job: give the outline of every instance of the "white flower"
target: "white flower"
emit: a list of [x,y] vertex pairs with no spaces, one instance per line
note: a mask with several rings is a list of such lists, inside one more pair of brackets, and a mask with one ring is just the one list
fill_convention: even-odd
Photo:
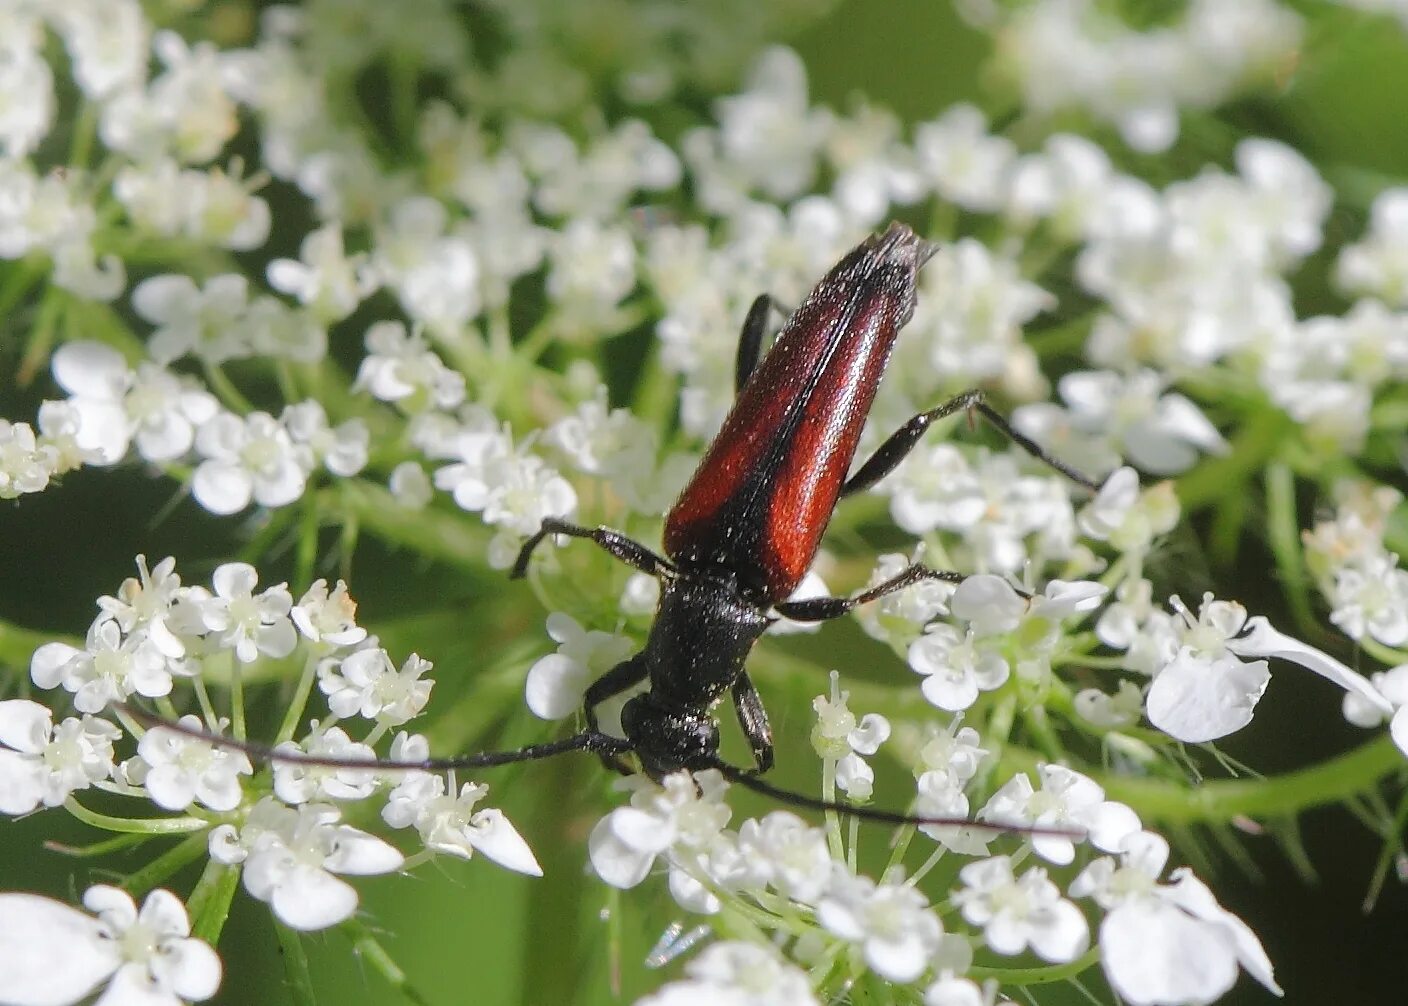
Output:
[[258,571],[248,563],[224,563],[214,571],[212,582],[215,592],[200,603],[200,618],[220,646],[231,649],[242,663],[252,663],[261,654],[275,658],[287,657],[297,643],[297,633],[289,616],[293,601],[284,583],[276,584],[255,595],[254,589],[258,581]]
[[1131,461],[1154,474],[1173,474],[1186,470],[1196,462],[1199,450],[1216,454],[1227,453],[1228,444],[1193,402],[1181,394],[1163,391],[1164,378],[1147,369],[1125,377],[1110,371],[1081,371],[1065,375],[1059,383],[1060,392],[1070,408],[1076,427],[1091,432],[1099,432],[1118,442]]
[[113,743],[122,736],[121,731],[106,721],[89,716],[66,719],[54,728],[50,709],[29,700],[0,701],[0,791],[0,812],[13,815],[29,813],[41,805],[52,807],[62,804],[71,792],[108,778],[113,770]]
[[1334,607],[1330,619],[1350,637],[1357,640],[1367,635],[1387,646],[1400,647],[1408,642],[1408,571],[1399,567],[1397,555],[1380,551],[1362,558],[1359,562],[1341,566],[1336,572],[1333,585],[1327,594]]
[[914,981],[923,973],[939,943],[943,930],[940,921],[921,892],[909,885],[889,883],[878,885],[867,877],[849,875],[841,865],[835,865],[830,885],[817,906],[817,921],[824,929],[846,941],[859,944],[866,963],[880,976],[894,982],[905,983]]
[[356,889],[332,874],[367,875],[390,873],[404,863],[402,855],[385,841],[338,821],[341,816],[335,807],[321,804],[305,804],[293,809],[268,796],[254,806],[240,830],[231,825],[220,825],[210,833],[211,858],[226,864],[243,863],[243,882],[251,895],[270,904],[276,916],[288,927],[303,931],[321,930],[349,918],[357,907]]
[[808,824],[788,811],[773,811],[760,820],[747,819],[738,830],[738,846],[744,872],[743,886],[761,888],[769,886],[786,897],[805,904],[815,904],[829,883],[831,860],[824,831]]
[[191,377],[174,374],[146,360],[130,371],[121,355],[104,344],[81,340],[63,343],[55,352],[52,363],[55,380],[71,394],[70,401],[80,414],[79,445],[99,451],[97,463],[112,464],[122,459],[133,439],[142,458],[157,462],[174,460],[192,449],[196,428],[216,415],[219,403]]
[[958,874],[965,887],[951,895],[967,922],[983,928],[984,942],[997,953],[1014,956],[1028,947],[1049,964],[1073,961],[1084,952],[1089,942],[1089,930],[1085,919],[1077,907],[1061,897],[1059,889],[1047,877],[1044,868],[1032,868],[1019,878],[1015,876],[1009,856],[999,856],[965,865]]
[[170,892],[160,888],[148,894],[139,912],[130,894],[114,887],[99,884],[85,891],[83,904],[97,918],[48,898],[22,893],[0,893],[0,974],[5,975],[3,1001],[14,1006],[66,1006],[84,999],[107,980],[107,987],[96,1001],[99,1006],[175,1006],[212,997],[221,980],[221,961],[207,943],[190,936],[190,922],[184,905]]
[[684,966],[689,978],[668,984],[656,992],[636,1001],[635,1006],[820,1006],[806,973],[780,957],[774,948],[743,941],[726,941],[712,944]]
[[[377,786],[377,775],[370,769],[329,766],[287,761],[274,761],[274,792],[287,804],[304,804],[313,799],[358,800],[368,797]],[[309,737],[300,745],[288,742],[279,746],[279,750],[319,757],[375,761],[376,753],[368,744],[353,741],[341,727],[322,728],[314,721]]]
[[1010,671],[1007,661],[996,648],[983,643],[970,628],[965,634],[945,623],[935,623],[909,647],[907,658],[909,667],[923,676],[920,688],[926,699],[939,708],[951,712],[967,709],[977,700],[980,692],[996,690],[1007,681]]
[[295,444],[284,426],[267,413],[255,412],[243,418],[223,411],[201,426],[196,436],[196,449],[205,458],[196,469],[192,481],[192,492],[198,502],[212,513],[223,515],[237,513],[253,501],[265,507],[284,506],[303,495],[313,463],[312,453],[306,446]]
[[1179,636],[1175,657],[1157,671],[1147,697],[1147,713],[1152,724],[1186,743],[1213,740],[1246,726],[1270,679],[1267,660],[1254,658],[1276,657],[1298,663],[1389,713],[1393,709],[1363,677],[1331,657],[1274,629],[1262,615],[1250,619],[1239,603],[1215,601],[1207,593],[1196,618],[1177,597],[1170,599],[1182,620],[1171,623]]
[[1168,845],[1159,835],[1138,831],[1125,838],[1118,861],[1107,856],[1091,863],[1071,884],[1072,896],[1093,898],[1107,913],[1098,930],[1102,964],[1112,986],[1124,1000],[1136,1006],[1212,1003],[1235,983],[1239,964],[1268,989],[1280,996],[1269,961],[1254,933],[1239,918],[1219,906],[1209,890],[1185,868],[1171,873],[1172,884],[1157,883],[1168,858]]
[[174,668],[151,638],[141,631],[123,638],[117,623],[110,618],[100,617],[91,625],[82,651],[59,642],[41,645],[31,657],[31,679],[41,688],[63,687],[74,694],[74,706],[81,713],[98,713],[112,703],[124,701],[134,692],[148,698],[170,694]]
[[38,443],[32,427],[25,423],[12,423],[0,418],[0,499],[13,499],[22,494],[42,491],[48,485],[57,463],[57,453],[52,447],[41,447]]
[[1377,195],[1371,208],[1369,232],[1361,242],[1348,245],[1341,250],[1336,266],[1336,279],[1341,288],[1353,294],[1365,293],[1377,296],[1394,308],[1408,308],[1408,189],[1399,187],[1385,189]]
[[[488,786],[471,783],[463,783],[458,796],[447,795],[444,777],[413,770],[390,793],[381,817],[393,828],[415,827],[429,850],[470,859],[476,850],[505,868],[533,876],[542,876],[542,871],[531,850],[502,812],[496,808],[474,809],[488,793]],[[423,760],[430,755],[424,737],[408,737],[402,733],[393,746],[392,759],[399,761]]]
[[134,289],[132,296],[133,308],[140,316],[157,326],[148,343],[148,351],[158,363],[168,364],[190,353],[213,365],[249,354],[251,350],[242,321],[248,308],[248,279],[239,273],[213,276],[199,289],[188,275],[168,274],[145,280]]
[[370,432],[365,420],[360,417],[352,417],[334,428],[329,426],[327,415],[321,403],[313,399],[285,406],[280,421],[295,444],[307,448],[313,460],[322,462],[329,472],[335,475],[347,477],[357,474],[366,466],[369,454]]
[[355,623],[356,603],[349,593],[346,583],[339,579],[333,590],[329,592],[326,579],[318,578],[290,610],[290,615],[300,634],[310,641],[332,648],[357,645],[367,638],[367,631]]
[[628,889],[642,882],[657,858],[677,848],[683,855],[705,849],[725,826],[732,811],[721,801],[727,786],[717,771],[709,770],[692,775],[683,771],[669,776],[659,785],[637,776],[623,782],[634,789],[630,806],[617,808],[597,823],[589,837],[589,854],[593,868],[604,881],[615,888]]
[[[553,611],[546,619],[548,635],[560,645],[557,652],[540,658],[529,670],[525,684],[525,698],[529,709],[540,718],[551,720],[562,719],[583,709],[585,691],[595,680],[632,654],[635,646],[631,639],[616,634],[585,629],[568,614]],[[602,721],[609,726],[614,718],[619,722],[619,707],[613,716],[606,716]]]
[[880,714],[866,714],[858,720],[848,707],[849,692],[839,689],[839,672],[830,673],[830,694],[815,697],[812,704],[818,719],[811,732],[812,746],[822,758],[841,760],[851,754],[872,755],[891,733],[890,723]]
[[116,595],[99,597],[97,603],[104,616],[111,617],[125,634],[141,630],[163,655],[171,659],[179,659],[186,654],[186,645],[174,632],[170,625],[173,605],[181,594],[181,579],[174,571],[175,559],[169,556],[149,571],[144,554],[135,557],[140,576],[125,578]]
[[401,322],[385,321],[370,325],[365,336],[366,353],[359,366],[354,388],[365,388],[379,400],[398,403],[406,412],[416,413],[431,407],[448,410],[456,408],[465,398],[465,383],[463,375],[445,366],[438,355],[428,348],[422,335],[408,333]]
[[433,332],[455,333],[474,317],[481,309],[479,264],[474,245],[462,232],[446,234],[446,211],[441,203],[429,197],[419,196],[404,200],[391,208],[389,226],[379,235],[374,266],[385,285],[396,291],[407,314],[415,321],[424,324]]
[[268,265],[267,276],[271,286],[294,297],[312,311],[321,321],[329,323],[341,320],[351,313],[362,300],[375,290],[376,282],[371,271],[366,266],[365,255],[346,256],[340,225],[330,223],[306,236],[300,247],[300,260],[276,259]]
[[556,323],[569,335],[582,335],[596,326],[611,324],[617,304],[630,293],[636,282],[636,249],[628,232],[621,228],[607,227],[589,219],[576,218],[555,235],[549,246],[549,268],[547,276],[547,294],[557,314]]
[[420,714],[428,700],[434,681],[420,679],[434,665],[415,654],[410,654],[398,673],[383,648],[366,648],[348,655],[338,664],[327,663],[319,667],[319,687],[328,698],[329,708],[339,717],[358,715],[389,726],[398,726]]
[[[1085,829],[1091,843],[1104,851],[1116,851],[1127,834],[1139,831],[1141,824],[1136,812],[1124,804],[1105,800],[1103,789],[1091,779],[1066,767],[1048,764],[1038,766],[1042,789],[1034,791],[1026,774],[1017,774],[992,796],[979,814],[980,819],[1004,823],[1032,824],[1040,827]],[[1030,841],[1036,854],[1054,864],[1067,865],[1074,861],[1074,840],[1065,836],[1042,834],[1031,836]]]
[[[147,731],[140,740],[138,750],[139,761],[125,763],[124,774],[135,784],[144,786],[154,802],[165,810],[177,811],[186,809],[195,800],[213,811],[229,811],[238,807],[243,795],[238,775],[252,775],[253,769],[246,754],[225,748],[158,726]],[[190,730],[201,730],[202,725],[198,717],[190,715],[181,718],[178,724]]]
[[1016,146],[1007,138],[990,134],[984,112],[972,105],[963,103],[950,106],[939,119],[915,126],[914,146],[921,171],[942,199],[978,212],[992,212],[1000,207],[1003,196],[1006,173],[1016,156]]

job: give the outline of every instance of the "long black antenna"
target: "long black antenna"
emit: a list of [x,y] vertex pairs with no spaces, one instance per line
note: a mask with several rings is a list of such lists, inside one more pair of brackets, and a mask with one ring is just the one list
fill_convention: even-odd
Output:
[[818,798],[778,787],[761,779],[757,775],[716,758],[711,766],[732,782],[786,804],[817,811],[831,811],[878,823],[896,825],[958,827],[996,832],[1073,838],[1078,840],[1086,835],[1083,829],[1015,822],[1007,823],[949,816],[932,817],[885,810]]
[[116,707],[147,727],[165,730],[227,749],[240,751],[260,761],[334,768],[382,771],[419,771],[435,772],[494,766],[543,759],[570,752],[584,751],[608,755],[624,754],[632,750],[630,742],[596,731],[586,731],[558,740],[511,750],[403,761],[309,754],[301,751],[280,750],[270,745],[211,733],[201,728],[189,727],[128,704],[118,704]]
[[[511,750],[402,761],[313,754],[300,751],[280,750],[268,744],[234,738],[176,722],[131,705],[119,704],[115,707],[149,728],[165,730],[227,749],[239,751],[261,761],[340,769],[435,772],[486,767],[544,759],[579,750],[604,755],[621,755],[634,751],[629,741],[596,731],[585,731],[557,740]],[[800,808],[851,815],[863,820],[892,825],[960,827],[987,831],[1080,838],[1085,835],[1081,829],[987,821],[950,816],[926,817],[826,800],[774,786],[750,772],[714,757],[707,766],[718,771],[729,781],[783,803]]]

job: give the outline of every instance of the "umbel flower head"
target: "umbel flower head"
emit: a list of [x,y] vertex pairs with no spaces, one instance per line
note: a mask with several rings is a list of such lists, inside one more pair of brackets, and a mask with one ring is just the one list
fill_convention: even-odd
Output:
[[[1404,62],[1401,4],[1193,0],[1153,12],[1091,0],[933,5],[919,12],[738,0],[256,5],[43,0],[0,8],[0,566],[14,590],[0,593],[0,810],[51,841],[0,861],[0,1002],[182,1003],[215,995],[228,920],[273,928],[281,974],[255,977],[313,999],[337,955],[303,954],[303,933],[339,930],[380,998],[436,999],[440,977],[461,995],[511,960],[523,1001],[644,997],[649,1004],[908,1002],[955,1006],[1041,999],[1056,981],[1100,1002],[1210,1004],[1242,973],[1279,992],[1255,926],[1326,926],[1295,944],[1347,959],[1331,922],[1251,901],[1245,923],[1218,905],[1211,885],[1254,854],[1299,846],[1298,812],[1347,804],[1391,861],[1408,731],[1408,575],[1401,489],[1408,380],[1408,197],[1363,138],[1402,139],[1377,68]],[[728,588],[747,559],[770,569],[793,535],[826,537],[741,670],[693,608],[650,622],[673,577],[620,568],[588,543],[540,537],[546,521],[570,522],[647,568],[607,527],[651,550],[680,492],[713,504],[757,452],[788,459],[729,498],[703,578]],[[623,738],[622,709],[647,687],[657,714],[743,720],[748,744],[724,723],[721,756],[741,768],[776,757],[767,779],[802,805],[765,804],[717,770],[611,779],[590,760],[429,772],[430,755],[513,750],[588,729]],[[927,258],[895,318],[832,295],[820,329],[785,320],[850,248],[892,227]],[[854,338],[822,343],[844,388],[759,378],[699,481],[689,483],[756,357],[832,327]],[[1335,703],[1363,737],[1265,778],[1260,738],[1303,727]],[[619,989],[569,982],[557,948],[611,963]],[[913,308],[889,355],[851,354]],[[942,71],[954,51],[972,58],[961,101]],[[833,107],[838,67],[857,72],[863,91]],[[59,595],[97,598],[90,623],[72,622]],[[675,935],[646,951],[666,892]],[[1294,725],[1273,720],[1292,688],[1309,706]],[[425,906],[448,883],[463,885],[451,917]],[[115,550],[138,557],[132,577],[98,572]],[[434,976],[395,959],[413,944],[436,958]],[[870,820],[890,809],[924,818],[889,832]],[[855,433],[854,464],[822,461]],[[1339,65],[1360,70],[1355,88],[1334,90]]]

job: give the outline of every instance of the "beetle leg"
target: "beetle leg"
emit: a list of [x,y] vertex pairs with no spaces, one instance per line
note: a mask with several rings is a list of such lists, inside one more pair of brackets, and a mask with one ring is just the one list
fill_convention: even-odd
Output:
[[[649,671],[648,663],[641,658],[641,654],[637,654],[617,664],[589,686],[584,695],[584,712],[589,731],[600,733],[596,709],[601,703],[631,688],[646,678]],[[632,774],[631,768],[615,754],[603,753],[600,758],[605,766],[623,775]]]
[[753,302],[746,315],[740,334],[736,358],[735,392],[740,391],[751,375],[759,360],[762,341],[765,334],[768,317],[774,302],[768,294],[761,294]]
[[525,575],[531,554],[547,536],[555,534],[588,539],[619,560],[651,576],[659,577],[673,574],[676,568],[666,559],[618,531],[606,527],[588,528],[572,524],[552,517],[544,518],[539,530],[524,543],[510,574],[510,579],[519,579]]
[[957,412],[967,410],[979,413],[1006,437],[1033,457],[1093,492],[1099,492],[1100,483],[1056,458],[1031,439],[1014,428],[1004,416],[985,403],[983,391],[971,389],[932,410],[917,414],[886,440],[843,486],[840,494],[842,498],[871,487],[893,471],[933,423]]
[[801,622],[812,622],[829,620],[842,616],[854,608],[925,580],[938,580],[953,583],[961,583],[967,577],[957,572],[933,569],[920,563],[914,563],[898,574],[853,596],[845,597],[821,597],[782,602],[772,606],[782,617]]
[[772,733],[765,709],[757,692],[747,673],[743,672],[733,684],[732,693],[738,718],[744,733],[750,743],[756,768],[756,774],[766,773],[772,766],[774,759]]

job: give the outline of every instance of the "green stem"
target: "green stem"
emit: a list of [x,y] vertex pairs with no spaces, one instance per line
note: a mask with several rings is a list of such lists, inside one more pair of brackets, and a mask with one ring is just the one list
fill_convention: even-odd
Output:
[[192,935],[212,945],[218,944],[237,887],[241,872],[238,867],[226,865],[210,860],[207,865],[186,903],[192,920]]
[[1374,786],[1381,778],[1405,768],[1405,758],[1386,733],[1343,755],[1308,768],[1276,776],[1255,779],[1203,781],[1195,787],[1161,781],[1114,776],[1098,777],[1109,798],[1132,805],[1143,815],[1169,823],[1201,823],[1226,822],[1240,816],[1263,817],[1287,816],[1313,807],[1340,802]]
[[979,981],[989,978],[995,979],[1002,985],[1030,986],[1066,981],[1096,965],[1099,960],[1099,948],[1093,948],[1081,957],[1069,963],[1035,968],[1012,968],[973,966],[968,975]]
[[1268,537],[1280,577],[1295,623],[1305,632],[1319,628],[1314,617],[1307,589],[1308,580],[1304,566],[1299,524],[1296,513],[1294,477],[1288,465],[1277,462],[1268,465],[1265,474],[1267,501]]
[[204,855],[208,849],[207,837],[204,833],[190,834],[179,843],[142,868],[127,876],[120,886],[133,895],[143,894],[157,886],[184,867]]
[[304,669],[296,686],[294,695],[289,705],[274,742],[277,745],[292,740],[305,711],[307,702],[312,689],[316,674],[317,660],[310,658],[305,663]]
[[284,965],[285,983],[294,1006],[316,1006],[316,997],[313,986],[306,953],[299,933],[276,921],[274,927]]
[[84,823],[104,830],[126,834],[159,835],[183,834],[205,830],[210,827],[209,822],[190,816],[167,818],[131,819],[99,814],[84,807],[71,795],[64,802],[63,807]]

